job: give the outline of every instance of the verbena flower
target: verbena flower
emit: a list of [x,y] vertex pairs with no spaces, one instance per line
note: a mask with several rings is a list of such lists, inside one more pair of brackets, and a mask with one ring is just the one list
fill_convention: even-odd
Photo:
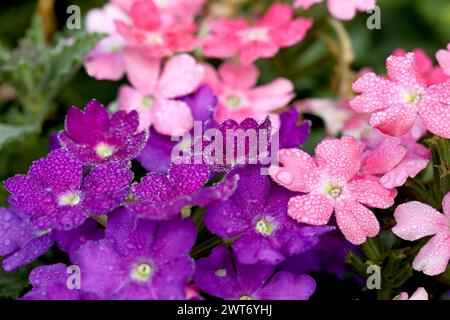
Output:
[[287,203],[295,194],[270,182],[269,176],[261,175],[261,166],[247,166],[230,172],[230,176],[239,175],[239,183],[235,192],[231,197],[224,201],[214,203],[206,208],[205,225],[210,231],[224,238],[230,238],[237,237],[232,246],[236,256],[240,263],[248,264],[261,263],[266,263],[275,265],[283,261],[287,257],[306,251],[318,243],[320,235],[333,229],[333,227],[314,227],[298,224],[287,215]]
[[450,138],[450,128],[448,124],[450,120],[450,112],[448,112],[450,103],[450,80],[429,87],[419,71],[414,53],[409,53],[404,56],[390,56],[387,60],[388,77],[377,76],[373,73],[366,73],[353,84],[353,90],[359,95],[350,102],[350,106],[359,113],[371,113],[370,124],[384,133],[395,136],[406,134],[411,128],[417,117],[420,116],[426,128],[434,134],[446,138]]
[[295,45],[303,39],[313,23],[311,19],[301,18],[294,18],[293,13],[293,9],[288,4],[274,3],[268,10],[265,15],[254,24],[250,24],[243,19],[225,19],[211,20],[207,22],[208,34],[202,43],[204,55],[208,57],[222,58],[226,58],[237,54],[241,63],[246,64],[250,64],[260,58],[270,58],[277,54],[280,48],[289,47]]
[[[433,65],[433,60],[427,54],[423,49],[415,49],[413,51],[416,64],[418,70],[421,75],[429,86],[432,85],[443,82],[450,78],[449,75],[446,75],[442,67],[436,66]],[[396,49],[393,54],[395,56],[406,56],[407,52],[401,49]]]
[[74,261],[79,267],[82,275],[82,289],[96,294],[102,299],[175,299],[180,300],[185,298],[185,288],[190,278],[194,273],[194,262],[189,253],[195,241],[196,235],[196,227],[192,219],[174,219],[163,222],[155,222],[147,220],[139,220],[125,209],[121,209],[109,216],[106,232],[106,238],[99,241],[89,241],[77,251]]
[[[378,0],[328,0],[328,8],[330,12],[335,18],[343,20],[349,20],[353,19],[358,11],[364,12],[369,10],[373,8]],[[317,3],[323,2],[323,0],[296,0],[294,3],[294,7],[297,8],[309,9],[313,5]]]
[[247,118],[252,118],[258,121],[262,121],[270,115],[273,126],[278,129],[280,125],[279,122],[279,116],[274,111],[288,104],[294,96],[293,89],[293,85],[288,79],[282,78],[278,78],[268,84],[261,86],[256,86],[260,74],[258,68],[254,65],[238,65],[231,63],[222,63],[217,72],[211,65],[205,65],[205,82],[211,86],[218,97],[219,101],[219,106],[216,120],[219,122],[230,119],[240,122]]
[[[172,160],[172,150],[180,141],[173,141],[171,137],[159,133],[151,127],[150,131],[150,135],[146,145],[137,159],[144,167],[148,171],[152,171],[167,172],[167,171]],[[187,104],[190,108],[194,121],[200,121],[204,124],[213,119],[217,109],[217,99],[210,87],[206,85],[202,85],[193,93],[178,99]],[[188,134],[193,134],[193,128]]]
[[330,139],[322,141],[316,148],[314,159],[306,153],[297,149],[286,149],[280,150],[278,156],[282,167],[272,166],[269,171],[272,178],[278,183],[292,191],[307,193],[303,195],[297,196],[291,198],[288,205],[288,215],[300,222],[315,225],[322,225],[327,224],[333,212],[335,212],[338,226],[348,240],[354,244],[362,244],[367,238],[376,236],[379,231],[379,224],[373,213],[367,207],[387,208],[393,205],[393,198],[390,191],[382,187],[376,178],[358,176],[361,162],[360,157],[360,148],[357,140],[351,136],[346,136],[341,139]]
[[401,292],[400,294],[393,298],[393,300],[428,300],[428,294],[424,288],[422,287],[420,287],[416,289],[416,290],[409,298],[409,296],[407,292]]
[[309,136],[312,125],[311,121],[302,121],[299,125],[298,123],[300,115],[296,109],[290,109],[285,111],[280,114],[279,141],[279,148],[295,148],[300,146],[304,144],[307,140]]
[[315,290],[315,282],[309,275],[298,275],[283,271],[275,272],[275,266],[258,264],[250,265],[246,265],[239,263],[226,247],[220,246],[213,249],[209,257],[200,259],[196,263],[195,283],[205,292],[213,296],[228,300],[308,300]]
[[403,239],[410,241],[414,241],[427,236],[432,236],[431,240],[424,246],[420,250],[413,262],[413,267],[415,270],[422,271],[427,275],[434,276],[444,272],[446,269],[450,259],[450,191],[443,199],[442,204],[444,215],[429,205],[416,201],[405,203],[398,206],[395,211],[394,215],[397,225],[392,228],[393,233]]
[[28,221],[27,217],[12,209],[4,208],[0,208],[0,256],[3,256],[2,262],[2,266],[5,271],[10,272],[27,265],[33,261],[38,257],[46,253],[54,243],[51,235],[47,234],[39,234],[39,231]]
[[444,72],[447,76],[450,76],[450,42],[447,47],[447,50],[443,49],[439,50],[436,54],[436,57],[440,65]]
[[76,107],[72,107],[68,112],[66,118],[66,126],[65,130],[59,134],[59,138],[64,148],[68,150],[71,154],[84,164],[96,164],[108,162],[121,162],[129,161],[137,157],[145,145],[147,138],[147,132],[137,132],[138,126],[138,115],[136,111],[131,111],[129,114],[124,111],[119,111],[110,116],[103,106],[97,101],[93,99],[87,104],[84,112]]
[[[33,288],[20,299],[26,300],[93,300],[97,298],[95,294],[86,292],[80,289],[74,288],[73,289],[69,288],[67,283],[69,274],[67,273],[68,268],[65,264],[57,263],[58,264],[38,266],[32,270],[29,276],[29,281]],[[82,275],[80,275],[80,279],[82,279]]]
[[145,59],[137,55],[130,53],[129,64],[133,71],[128,76],[132,86],[124,85],[120,88],[119,95],[119,105],[120,109],[128,111],[136,110],[139,115],[139,130],[147,130],[152,125],[156,131],[162,134],[179,136],[190,130],[193,126],[193,114],[187,103],[176,98],[188,95],[194,92],[199,85],[203,77],[204,68],[196,62],[194,58],[186,54],[179,55],[172,58],[165,63],[162,70],[161,61],[154,59]]
[[145,176],[141,181],[132,186],[132,195],[130,200],[126,202],[126,207],[137,216],[144,218],[155,220],[163,220],[172,218],[180,213],[184,209],[194,205],[205,206],[215,201],[222,199],[227,199],[235,190],[237,183],[237,177],[230,178],[206,188],[203,187],[208,181],[210,176],[210,172],[207,165],[201,164],[182,164],[172,164],[167,173],[152,172]]
[[30,221],[40,230],[52,229],[67,230],[74,228],[82,224],[89,215],[103,215],[120,206],[129,192],[129,185],[133,177],[131,171],[121,163],[108,163],[92,168],[85,178],[84,176],[82,163],[73,157],[66,151],[59,149],[53,151],[46,157],[36,161],[31,166],[27,175],[17,175],[4,181],[5,188],[12,194],[8,197],[8,201],[12,207],[30,217]]

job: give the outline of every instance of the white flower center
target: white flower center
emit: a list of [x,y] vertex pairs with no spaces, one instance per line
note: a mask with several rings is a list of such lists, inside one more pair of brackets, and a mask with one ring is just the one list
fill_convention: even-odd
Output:
[[69,191],[71,192],[67,192],[59,196],[58,200],[58,204],[61,206],[75,206],[79,204],[81,200],[80,192],[79,191],[75,192]]
[[151,265],[147,263],[142,263],[135,266],[132,271],[131,274],[132,279],[133,279],[139,282],[147,282],[150,278],[154,271]]
[[163,37],[159,34],[153,33],[148,33],[146,37],[147,43],[153,45],[160,45],[164,43],[164,41]]
[[268,30],[265,28],[253,28],[249,30],[248,30],[246,35],[246,39],[249,41],[263,41],[267,40],[268,36]]
[[100,158],[104,159],[110,156],[114,153],[115,149],[115,147],[106,143],[102,142],[98,144],[94,147],[96,153]]
[[215,275],[219,277],[224,277],[228,274],[227,273],[226,269],[219,269],[215,271]]
[[263,218],[259,220],[258,220],[256,224],[256,228],[257,232],[263,235],[268,235],[272,234],[275,228],[273,224],[270,223],[267,219]]

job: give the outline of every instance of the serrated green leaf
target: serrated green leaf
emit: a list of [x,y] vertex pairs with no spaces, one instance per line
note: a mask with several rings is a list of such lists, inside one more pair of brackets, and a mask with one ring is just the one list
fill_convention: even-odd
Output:
[[34,126],[26,125],[20,126],[16,126],[5,124],[0,124],[0,149],[1,149],[3,145],[9,142],[20,138],[27,134],[34,132],[35,128]]

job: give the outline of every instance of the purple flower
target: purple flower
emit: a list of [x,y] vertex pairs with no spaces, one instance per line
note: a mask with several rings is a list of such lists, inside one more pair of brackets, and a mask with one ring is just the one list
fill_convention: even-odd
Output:
[[[24,300],[91,300],[97,298],[94,294],[85,292],[76,288],[70,289],[67,284],[70,273],[68,273],[68,267],[61,263],[56,264],[40,266],[33,269],[30,274],[29,279],[30,282],[33,287],[31,291],[26,294],[21,298]],[[82,274],[80,278],[81,280]]]
[[191,219],[173,219],[169,221],[157,222],[137,218],[125,209],[119,209],[109,217],[106,232],[106,238],[99,241],[89,241],[78,250],[74,261],[80,268],[82,276],[82,289],[97,294],[103,299],[185,299],[185,285],[194,274],[194,261],[190,258],[189,253],[195,241],[196,235],[196,227]]
[[297,125],[300,115],[296,109],[292,108],[280,114],[279,144],[279,148],[281,149],[296,148],[305,143],[309,135],[311,127],[311,121],[304,121],[299,125]]
[[275,272],[275,266],[255,264],[253,265],[245,265],[238,262],[226,247],[221,246],[214,249],[208,258],[199,259],[196,264],[196,271],[194,279],[197,285],[205,292],[213,296],[229,300],[308,300],[315,290],[315,282],[309,275],[297,275],[284,271]]
[[346,268],[345,259],[349,250],[353,250],[358,247],[348,242],[339,234],[327,234],[320,237],[318,244],[308,251],[287,259],[280,266],[281,270],[297,273],[326,272],[334,274],[340,278],[343,279]]
[[60,133],[59,138],[64,147],[80,161],[84,164],[96,164],[110,162],[128,161],[137,157],[144,146],[147,138],[147,132],[136,132],[139,124],[138,115],[136,111],[128,113],[124,111],[119,111],[110,116],[103,106],[97,101],[93,99],[86,106],[85,112],[76,107],[69,109],[66,119],[66,130]]
[[232,246],[239,261],[246,264],[265,263],[276,265],[288,257],[306,251],[315,245],[319,240],[319,236],[333,229],[333,227],[323,226],[308,226],[298,223],[287,215],[287,204],[293,193],[273,183],[267,176],[261,175],[261,166],[248,166],[232,170],[229,175],[239,175],[239,183],[235,192],[229,199],[211,204],[206,208],[205,225],[210,231],[221,237],[228,238],[239,237],[233,242]]
[[4,256],[2,262],[2,266],[5,271],[10,272],[27,265],[33,261],[38,257],[46,253],[53,244],[53,239],[50,234],[41,235],[25,217],[14,210],[5,208],[0,208],[0,256]]
[[[162,172],[166,173],[172,160],[171,157],[173,148],[180,142],[176,141],[172,141],[170,136],[160,134],[152,128],[150,128],[150,134],[146,144],[140,155],[136,159],[143,165],[146,170]],[[201,121],[205,123],[213,119],[217,110],[217,98],[211,88],[206,85],[202,85],[192,94],[179,99],[188,104],[191,109],[192,114],[195,121]],[[189,133],[192,134],[193,130]]]
[[120,163],[107,163],[93,168],[84,178],[82,163],[60,148],[49,153],[47,157],[34,162],[31,166],[27,175],[17,175],[4,182],[5,187],[11,194],[8,198],[10,205],[15,209],[30,217],[30,221],[40,230],[50,229],[68,230],[81,225],[89,215],[100,215],[108,213],[122,204],[129,191],[129,185],[134,175]]
[[196,205],[205,206],[220,199],[227,199],[235,190],[237,183],[237,178],[231,178],[207,188],[203,188],[207,182],[209,177],[209,171],[207,165],[183,164],[171,164],[167,175],[162,173],[150,173],[143,178],[141,182],[133,185],[132,190],[132,199],[125,204],[127,208],[139,217],[155,220],[162,220],[171,218],[177,215],[183,208]]

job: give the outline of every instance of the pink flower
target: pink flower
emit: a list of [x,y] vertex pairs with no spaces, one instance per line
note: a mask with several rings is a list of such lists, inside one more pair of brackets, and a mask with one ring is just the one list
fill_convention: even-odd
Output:
[[92,32],[103,33],[108,35],[99,42],[90,53],[87,54],[85,61],[85,67],[87,72],[90,76],[100,80],[118,80],[124,76],[125,68],[123,57],[123,49],[126,43],[124,39],[117,33],[115,26],[114,21],[129,21],[128,15],[118,7],[112,4],[107,4],[101,9],[95,9],[88,12],[86,20],[87,28],[88,32]]
[[119,108],[126,111],[137,110],[139,114],[139,130],[147,130],[152,123],[154,127],[159,133],[167,135],[181,135],[192,128],[193,124],[193,118],[189,106],[183,101],[175,100],[175,98],[187,95],[193,92],[198,86],[202,80],[204,75],[204,68],[195,61],[190,55],[182,54],[174,57],[168,60],[161,72],[161,60],[144,58],[138,53],[129,50],[126,55],[126,66],[133,71],[128,74],[129,80],[133,87],[124,84],[119,91]]
[[441,67],[442,68],[446,75],[450,76],[450,42],[447,47],[447,50],[443,49],[439,50],[436,54],[436,57]]
[[395,136],[400,136],[405,134],[410,130],[418,115],[419,115],[427,129],[434,134],[446,138],[450,138],[450,90],[450,80],[429,87],[419,71],[414,53],[409,53],[402,57],[390,56],[387,60],[388,77],[377,76],[373,73],[367,73],[358,79],[353,85],[353,90],[360,94],[350,101],[350,106],[359,113],[371,113],[370,124],[384,133]]
[[302,40],[312,25],[312,20],[303,18],[294,18],[292,7],[286,4],[275,3],[269,9],[265,15],[254,24],[250,24],[243,19],[223,19],[208,21],[207,26],[209,33],[203,41],[203,49],[204,55],[208,57],[225,58],[238,54],[240,62],[244,64],[250,64],[260,58],[267,58],[275,56],[280,48],[288,47],[294,45]]
[[[335,18],[343,20],[350,20],[354,18],[357,11],[365,12],[373,8],[376,4],[376,0],[328,0],[328,8],[330,12]],[[317,3],[323,2],[323,0],[296,0],[294,3],[294,7],[297,8],[309,9],[313,5]]]
[[129,13],[131,20],[131,24],[120,20],[115,22],[118,33],[126,40],[128,46],[143,49],[148,57],[155,58],[159,58],[179,52],[183,52],[192,51],[197,43],[194,37],[196,29],[195,23],[189,19],[180,20],[168,25],[164,22],[158,9],[152,0],[135,0],[131,6]]
[[405,240],[414,241],[426,236],[433,236],[426,245],[422,247],[412,263],[415,270],[422,271],[427,275],[434,276],[442,273],[446,270],[450,257],[450,192],[443,197],[442,205],[444,214],[439,212],[429,205],[414,201],[402,204],[397,207],[394,213],[397,224],[392,230],[394,234]]
[[218,72],[210,65],[205,65],[205,82],[211,86],[218,97],[219,101],[219,107],[217,115],[217,120],[221,122],[227,119],[232,119],[238,122],[242,121],[246,118],[253,118],[258,121],[263,121],[269,114],[271,117],[272,125],[277,128],[279,125],[279,115],[272,112],[282,107],[289,103],[294,96],[292,83],[288,80],[283,78],[276,79],[270,83],[256,88],[256,84],[259,77],[259,71],[257,67],[253,65],[242,66],[229,63],[224,63],[219,67]]
[[415,292],[409,297],[408,293],[404,292],[401,292],[400,294],[393,298],[393,300],[428,300],[428,294],[424,288],[422,287],[418,287]]
[[[187,19],[191,20],[199,13],[203,6],[206,0],[165,0],[161,1],[153,1],[159,10],[162,19],[165,23],[169,24],[179,20]],[[133,4],[134,0],[111,0],[111,2],[121,7],[125,11],[130,11]]]
[[[417,68],[422,76],[425,80],[428,86],[443,82],[450,78],[450,77],[445,74],[443,69],[437,66],[433,66],[433,61],[426,53],[423,49],[415,49],[413,51],[415,55],[415,59]],[[407,52],[402,49],[396,49],[393,54],[395,56],[406,56]]]
[[380,227],[375,215],[366,207],[389,208],[393,203],[393,197],[390,190],[383,188],[376,178],[368,176],[358,176],[360,165],[360,147],[358,141],[349,135],[339,139],[330,139],[322,141],[316,148],[314,158],[310,157],[307,153],[297,149],[286,149],[280,150],[278,156],[282,167],[272,166],[269,171],[272,178],[278,183],[292,191],[306,193],[305,195],[297,196],[291,198],[288,205],[288,215],[300,222],[315,225],[322,225],[327,224],[333,212],[335,212],[337,224],[347,240],[354,244],[363,244],[367,237],[373,237],[377,235]]
[[425,134],[426,130],[418,118],[412,129],[405,135],[398,137],[394,137],[386,135],[376,129],[371,128],[368,123],[360,121],[360,131],[359,135],[354,127],[349,130],[344,130],[345,134],[356,134],[359,138],[361,143],[362,159],[360,173],[364,175],[368,174],[379,176],[381,185],[387,189],[391,189],[403,185],[409,177],[413,178],[428,165],[431,154],[426,147],[416,142]]

